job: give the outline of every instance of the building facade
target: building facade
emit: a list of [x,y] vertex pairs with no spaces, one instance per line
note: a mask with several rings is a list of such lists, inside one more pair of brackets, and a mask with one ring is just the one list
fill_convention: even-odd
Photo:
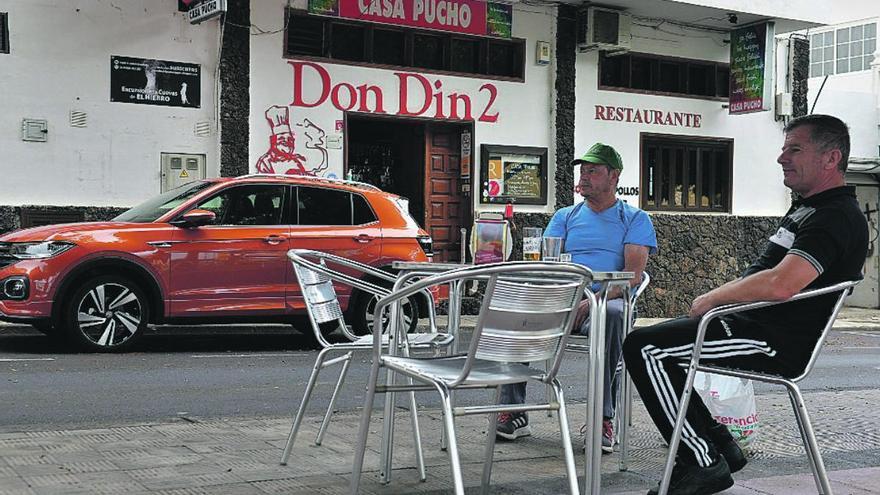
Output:
[[[95,1],[63,2],[11,0],[3,13],[7,53],[1,55],[0,86],[13,89],[0,94],[4,180],[0,184],[0,231],[44,221],[102,218],[191,178],[248,173],[296,173],[363,180],[410,198],[411,213],[431,233],[439,259],[460,259],[462,233],[481,212],[501,211],[511,203],[518,225],[545,225],[553,211],[574,201],[575,170],[568,163],[598,140],[617,147],[626,163],[617,194],[651,213],[662,249],[649,262],[654,288],[644,304],[648,314],[660,316],[682,311],[696,294],[737,275],[791,202],[776,161],[783,123],[795,110],[777,107],[775,93],[788,93],[794,108],[807,97],[798,91],[798,50],[779,34],[820,27],[819,14],[831,2],[738,2],[718,0],[698,2],[612,0],[602,4],[445,0],[252,2],[228,0],[226,15],[191,25],[181,1],[132,1],[116,7]],[[730,73],[742,70],[731,58],[731,44],[752,47],[763,69],[761,102],[731,100]]]

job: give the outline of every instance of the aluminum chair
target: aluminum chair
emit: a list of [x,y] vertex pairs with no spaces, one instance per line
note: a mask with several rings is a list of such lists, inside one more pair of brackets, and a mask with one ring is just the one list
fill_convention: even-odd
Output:
[[[440,393],[455,493],[464,494],[454,418],[462,415],[489,414],[482,487],[488,490],[494,447],[497,413],[504,411],[558,410],[560,432],[571,493],[579,493],[562,388],[556,377],[574,318],[574,310],[584,294],[584,288],[592,282],[592,274],[587,268],[570,264],[531,262],[514,262],[465,267],[420,280],[379,301],[377,308],[403,300],[420,290],[454,281],[476,279],[487,283],[479,316],[466,353],[442,357],[420,358],[391,353],[385,355],[374,340],[372,367],[360,425],[351,482],[351,494],[358,493],[375,393],[434,390]],[[500,385],[533,380],[552,386],[554,398],[544,404],[499,404]],[[449,394],[455,389],[494,389],[493,398],[484,406],[453,407]],[[413,380],[416,385],[395,385],[391,379],[384,385],[378,384],[381,368]],[[520,364],[527,361],[543,361],[549,359],[553,363],[544,371]],[[391,427],[386,417],[383,440],[388,436]],[[379,335],[380,329],[376,328],[373,335]]]
[[[337,364],[343,364],[331,398],[315,441],[315,445],[320,445],[334,410],[337,398],[349,368],[353,351],[368,351],[373,349],[374,334],[357,337],[346,326],[333,283],[338,282],[381,298],[389,295],[391,290],[350,274],[328,267],[327,263],[358,274],[392,282],[396,280],[393,276],[377,269],[349,259],[322,252],[302,249],[293,249],[287,252],[298,279],[311,325],[316,339],[322,348],[316,359],[300,405],[295,416],[281,459],[281,464],[286,465],[307,407],[321,370]],[[450,335],[437,333],[433,309],[433,299],[428,291],[416,291],[413,295],[427,297],[431,332],[411,335],[408,340],[413,347],[435,349],[448,345],[452,340]],[[320,325],[329,322],[335,322],[338,328],[352,342],[330,343],[323,334]],[[413,426],[416,433],[416,452],[421,480],[425,479],[424,466],[418,430],[415,399],[411,396],[411,407]],[[377,342],[384,348],[389,345],[388,335],[382,335]],[[342,356],[328,360],[328,355],[333,352],[343,352]]]
[[[620,446],[619,471],[626,471],[628,467],[628,426],[631,426],[632,396],[632,387],[625,369],[622,355],[615,372],[615,380],[619,380],[621,385],[618,389],[618,405],[622,403],[623,407],[618,409],[622,412],[615,415],[617,436]],[[630,291],[629,304],[624,306],[624,319],[625,323],[623,339],[632,331],[635,319],[637,301],[644,292],[649,284],[651,279],[647,272],[642,272],[642,278],[640,284]],[[566,352],[589,354],[590,350],[589,341],[589,336],[575,334],[570,337],[566,348]]]
[[[689,402],[693,392],[693,385],[696,373],[700,371],[748,379],[785,386],[788,392],[794,414],[818,491],[821,495],[832,495],[830,484],[803,398],[797,383],[804,379],[812,370],[825,340],[843,304],[845,298],[860,281],[847,281],[823,288],[805,291],[798,294],[785,301],[751,303],[727,305],[712,309],[701,318],[696,335],[692,356],[689,362],[684,391],[678,405],[678,414],[669,444],[669,450],[659,492],[660,495],[667,494]],[[837,292],[839,294],[827,321],[815,345],[809,360],[800,374],[793,378],[789,378],[771,374],[710,365],[700,364],[701,354],[707,328],[710,321],[721,316],[823,295]]]

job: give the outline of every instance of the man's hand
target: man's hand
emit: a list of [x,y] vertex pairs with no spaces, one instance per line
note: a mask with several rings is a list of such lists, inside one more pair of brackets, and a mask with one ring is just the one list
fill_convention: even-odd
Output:
[[717,306],[712,300],[711,292],[699,296],[693,300],[689,313],[689,317],[694,318],[700,318],[707,312]]

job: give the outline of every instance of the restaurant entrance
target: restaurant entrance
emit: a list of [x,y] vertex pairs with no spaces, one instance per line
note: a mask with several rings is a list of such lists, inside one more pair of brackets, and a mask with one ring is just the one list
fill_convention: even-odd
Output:
[[375,185],[386,191],[405,197],[409,200],[410,213],[433,238],[434,261],[458,262],[460,258],[461,239],[460,228],[469,228],[472,217],[469,192],[462,192],[462,184],[470,181],[462,179],[462,132],[471,133],[471,124],[436,123],[431,121],[370,117],[350,114],[346,121],[347,147],[345,172],[347,177]]

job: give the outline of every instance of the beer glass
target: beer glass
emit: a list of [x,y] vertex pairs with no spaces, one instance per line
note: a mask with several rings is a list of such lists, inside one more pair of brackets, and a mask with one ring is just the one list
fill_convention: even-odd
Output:
[[536,227],[523,227],[523,260],[528,261],[539,261],[541,258],[542,234],[544,229]]

